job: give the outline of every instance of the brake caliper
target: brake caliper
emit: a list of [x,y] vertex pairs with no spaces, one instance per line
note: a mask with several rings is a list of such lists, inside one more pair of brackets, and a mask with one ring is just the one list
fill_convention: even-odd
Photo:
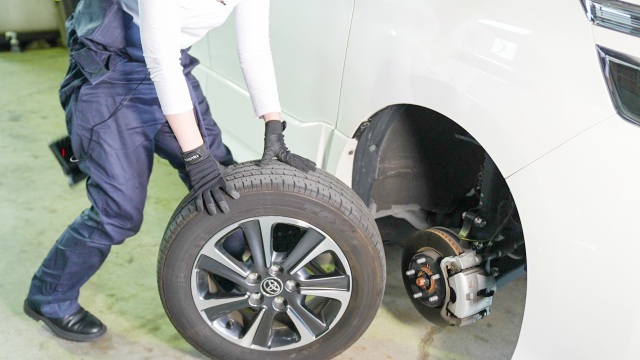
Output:
[[444,258],[440,265],[446,284],[446,292],[444,305],[441,311],[441,316],[455,326],[462,326],[471,324],[489,315],[493,297],[497,288],[494,276],[486,274],[483,268],[477,266],[482,263],[482,257],[473,251],[468,251],[458,256]]

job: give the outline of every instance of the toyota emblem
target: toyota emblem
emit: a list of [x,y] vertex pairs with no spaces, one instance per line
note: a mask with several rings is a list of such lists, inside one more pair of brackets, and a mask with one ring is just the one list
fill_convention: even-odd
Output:
[[283,286],[282,282],[279,279],[275,278],[267,278],[262,282],[261,287],[263,294],[269,297],[276,296],[282,292]]

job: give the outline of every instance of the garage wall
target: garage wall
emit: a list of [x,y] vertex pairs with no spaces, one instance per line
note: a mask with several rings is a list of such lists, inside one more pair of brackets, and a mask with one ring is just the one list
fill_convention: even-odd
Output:
[[2,11],[0,11],[0,35],[3,39],[6,31],[26,32],[47,31],[54,31],[58,29],[56,18],[56,2],[53,0],[2,0]]

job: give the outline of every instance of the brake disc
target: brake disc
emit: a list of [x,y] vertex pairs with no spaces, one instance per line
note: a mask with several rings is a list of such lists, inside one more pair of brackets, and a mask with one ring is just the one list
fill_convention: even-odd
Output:
[[444,303],[446,284],[439,265],[444,257],[460,255],[464,250],[460,245],[460,241],[456,233],[446,228],[436,227],[431,229],[415,232],[405,245],[402,257],[402,275],[405,288],[414,306],[424,318],[435,325],[446,326],[451,324],[442,318],[440,313]]

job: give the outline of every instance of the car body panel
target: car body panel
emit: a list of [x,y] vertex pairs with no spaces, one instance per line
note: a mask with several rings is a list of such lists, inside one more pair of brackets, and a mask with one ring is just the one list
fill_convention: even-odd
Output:
[[359,124],[378,110],[392,104],[409,103],[435,110],[452,119],[472,134],[487,150],[506,177],[586,128],[615,113],[607,93],[588,21],[578,1],[543,0],[531,3],[504,0],[487,2],[468,0],[445,2],[434,0],[414,0],[404,1],[370,0],[356,2],[343,83],[338,128],[342,133],[353,134]]
[[[222,76],[206,67],[199,66],[194,71],[205,91],[211,110],[212,115],[221,129],[223,141],[232,151],[235,160],[239,162],[261,158],[264,144],[264,127],[261,120],[255,119],[248,92]],[[287,145],[301,155],[313,160],[322,167],[327,146],[334,128],[326,123],[322,122],[302,122],[284,112],[281,118],[287,122]]]
[[639,359],[640,353],[637,342],[640,337],[640,309],[637,305],[638,291],[632,280],[637,270],[637,257],[640,252],[640,244],[635,226],[638,216],[640,167],[636,166],[640,157],[640,127],[616,115],[590,128],[553,151],[510,177],[508,183],[516,201],[525,232],[527,253],[527,294],[525,311],[520,337],[513,359]]
[[[354,0],[324,0],[320,2],[302,2],[294,0],[271,1],[271,44],[277,78],[281,104],[283,111],[303,122],[325,122],[332,125],[336,123],[341,82],[353,7]],[[242,88],[246,88],[238,60],[235,31],[235,13],[220,27],[211,31],[208,37],[209,55],[208,66],[222,76]]]
[[350,187],[352,186],[353,165],[355,157],[355,153],[358,142],[357,140],[343,134],[337,130],[332,133],[332,140],[330,145],[327,149],[326,161],[323,167],[324,169],[337,177]]

